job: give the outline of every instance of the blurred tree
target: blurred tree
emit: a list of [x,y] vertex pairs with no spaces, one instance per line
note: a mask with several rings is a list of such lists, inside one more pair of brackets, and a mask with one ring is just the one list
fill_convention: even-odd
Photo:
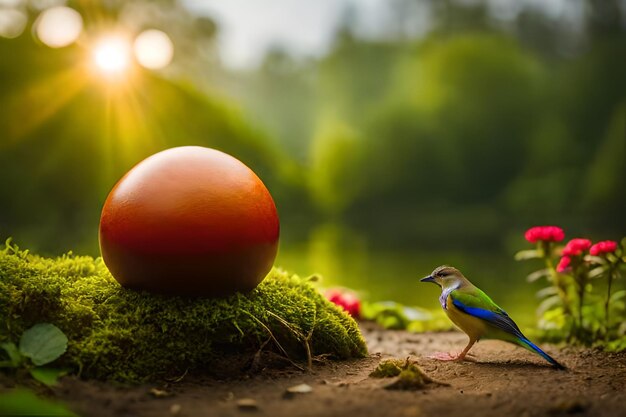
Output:
[[319,62],[319,105],[317,109],[321,121],[340,117],[352,124],[360,126],[368,119],[372,111],[387,94],[396,62],[405,46],[387,42],[369,42],[360,40],[354,37],[349,27],[344,27],[339,29],[334,47],[330,53]]
[[527,147],[524,141],[530,130],[530,120],[536,117],[536,79],[539,75],[538,64],[509,42],[500,38],[478,35],[473,37],[453,38],[444,42],[432,42],[418,48],[395,72],[391,96],[378,103],[377,116],[363,121],[363,133],[366,137],[363,164],[355,168],[368,177],[367,198],[371,200],[384,195],[386,204],[399,204],[438,200],[453,202],[473,202],[493,199],[520,170]]
[[[277,202],[286,233],[303,237],[324,215],[391,245],[438,242],[443,246],[499,245],[507,229],[522,228],[531,223],[557,222],[576,233],[594,229],[607,234],[626,228],[624,181],[626,77],[626,30],[623,24],[626,8],[619,0],[582,0],[551,8],[535,2],[510,2],[511,8],[489,1],[394,0],[376,35],[360,29],[359,7],[347,8],[328,53],[318,59],[293,57],[285,47],[274,46],[257,69],[230,70],[220,65],[217,48],[218,20],[192,15],[178,0],[114,2],[68,2],[83,14],[89,37],[112,25],[124,26],[134,33],[150,27],[167,30],[177,48],[173,65],[158,76],[142,70],[128,89],[115,89],[81,72],[86,51],[77,46],[54,51],[29,39],[30,26],[20,38],[0,41],[0,104],[5,111],[0,114],[0,230],[37,249],[60,251],[81,245],[93,253],[99,207],[112,183],[137,161],[155,151],[182,144],[199,144],[220,148],[241,158],[265,179]],[[238,102],[245,112],[236,111],[225,95]],[[38,9],[30,6],[31,22]]]
[[363,151],[362,139],[355,130],[344,124],[329,122],[321,128],[313,142],[311,174],[312,189],[317,200],[326,211],[334,215],[341,213],[353,202],[355,197],[364,191],[365,185],[360,171],[362,167],[361,159]]
[[71,248],[97,254],[97,230],[100,208],[108,192],[119,178],[136,163],[154,153],[173,146],[190,145],[210,146],[234,155],[255,170],[274,194],[284,220],[289,216],[281,210],[283,199],[302,197],[302,192],[285,190],[302,188],[290,160],[261,133],[251,128],[232,107],[197,91],[189,85],[169,81],[142,70],[126,82],[107,81],[86,72],[82,65],[82,52],[76,48],[56,50],[39,47],[26,37],[10,41],[0,40],[0,55],[14,57],[10,65],[1,65],[3,92],[0,102],[3,109],[11,109],[1,113],[2,139],[0,143],[0,161],[4,174],[0,179],[0,229],[4,235],[13,235],[17,241],[35,249],[47,252],[65,251]]
[[291,156],[301,162],[306,161],[312,133],[315,127],[315,114],[316,98],[314,86],[314,69],[307,63],[298,62],[280,47],[274,46],[265,56],[261,65],[256,71],[239,73],[231,77],[226,85],[222,86],[229,94],[237,99],[247,111],[247,114],[256,125],[266,129],[273,139]]
[[[624,184],[626,180],[626,101],[624,101],[614,112],[605,138],[592,158],[586,173],[581,196],[584,207],[589,213],[589,215],[601,220],[610,219],[621,229],[626,228],[626,223],[623,218],[626,211],[626,194],[624,190]],[[619,239],[619,230],[612,230],[613,238]]]

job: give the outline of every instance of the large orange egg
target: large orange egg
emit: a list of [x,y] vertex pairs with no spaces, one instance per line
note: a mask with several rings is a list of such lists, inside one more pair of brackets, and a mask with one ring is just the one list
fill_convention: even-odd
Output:
[[166,294],[202,296],[222,296],[251,290],[260,283],[272,267],[277,251],[279,232],[279,221],[276,208],[270,193],[253,171],[234,157],[213,149],[190,146],[170,149],[148,157],[133,168],[116,184],[106,200],[101,215],[99,235],[101,253],[105,263],[116,280],[123,286]]

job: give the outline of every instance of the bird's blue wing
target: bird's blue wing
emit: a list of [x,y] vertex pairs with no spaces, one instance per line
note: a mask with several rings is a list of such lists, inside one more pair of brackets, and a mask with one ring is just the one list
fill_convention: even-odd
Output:
[[499,307],[480,290],[480,294],[475,295],[455,290],[450,295],[454,306],[463,312],[470,315],[481,319],[487,322],[493,326],[517,337],[521,338],[525,338],[515,322],[510,318],[506,312]]
[[525,337],[520,330],[514,321],[509,317],[507,313],[498,306],[483,292],[477,288],[472,288],[470,291],[466,290],[455,290],[450,293],[450,297],[453,304],[456,308],[465,313],[483,320],[492,326],[505,332],[515,337],[514,342],[540,355],[550,363],[557,369],[565,369],[565,367],[559,363]]

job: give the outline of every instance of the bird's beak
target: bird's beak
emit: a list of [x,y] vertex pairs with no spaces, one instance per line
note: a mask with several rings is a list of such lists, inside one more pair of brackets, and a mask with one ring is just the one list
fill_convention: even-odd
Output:
[[430,282],[434,283],[435,281],[434,277],[432,275],[428,275],[430,276],[425,277],[420,280],[420,282]]

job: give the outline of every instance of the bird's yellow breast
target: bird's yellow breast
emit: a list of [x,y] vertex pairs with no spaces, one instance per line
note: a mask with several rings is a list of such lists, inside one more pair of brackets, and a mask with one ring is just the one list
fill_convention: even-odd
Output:
[[446,300],[446,313],[453,323],[469,336],[472,340],[478,340],[487,334],[488,330],[486,323],[482,320],[461,311],[453,304],[451,296],[449,294]]

